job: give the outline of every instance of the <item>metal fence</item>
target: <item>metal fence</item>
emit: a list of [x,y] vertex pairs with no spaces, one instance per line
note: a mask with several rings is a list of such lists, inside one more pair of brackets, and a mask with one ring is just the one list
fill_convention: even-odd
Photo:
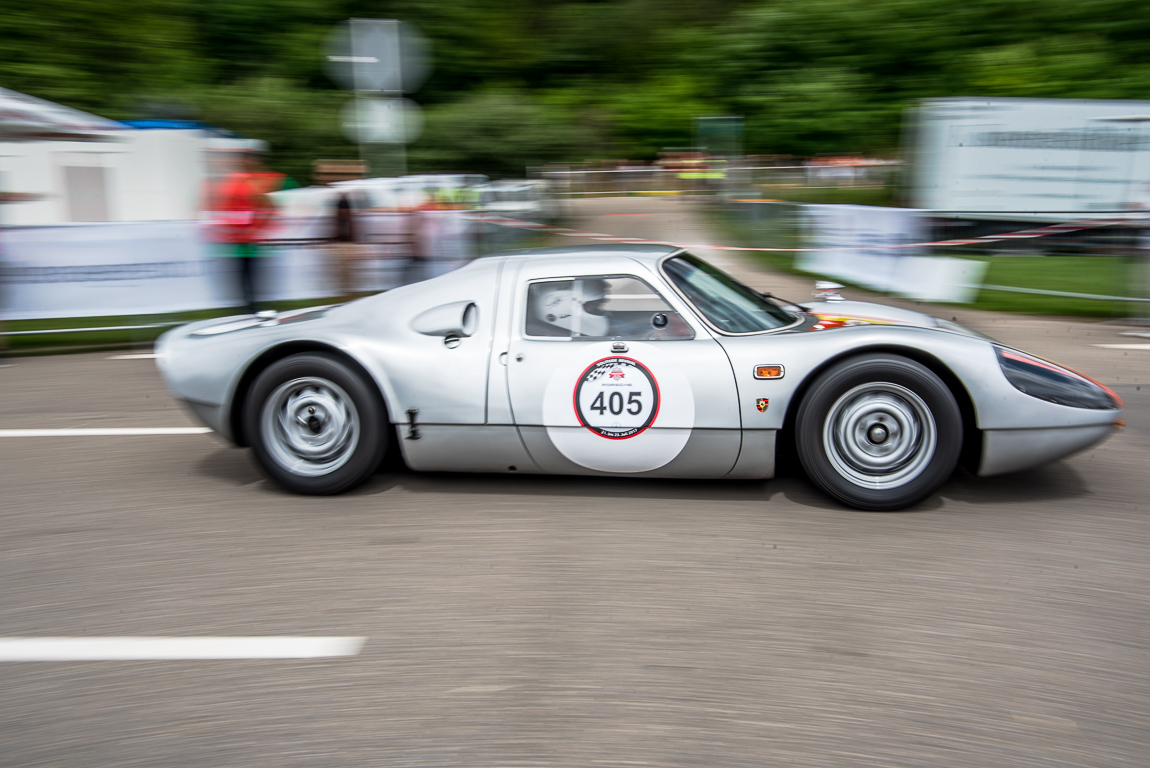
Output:
[[550,166],[532,169],[528,175],[548,182],[550,194],[562,198],[574,198],[600,196],[634,196],[744,194],[753,196],[773,190],[799,187],[813,189],[852,188],[879,188],[895,185],[902,161],[871,160],[854,162],[833,162],[816,160],[800,164],[757,164],[716,162],[692,167],[676,167],[653,165],[618,166],[613,168],[590,168],[566,166]]

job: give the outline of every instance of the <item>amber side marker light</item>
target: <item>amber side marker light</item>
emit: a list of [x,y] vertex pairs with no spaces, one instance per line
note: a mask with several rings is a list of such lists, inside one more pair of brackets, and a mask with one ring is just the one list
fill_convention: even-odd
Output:
[[1116,418],[1113,423],[1113,427],[1117,429],[1123,429],[1127,426],[1124,418]]
[[780,365],[760,365],[755,368],[754,378],[759,379],[781,379],[784,375],[784,367]]

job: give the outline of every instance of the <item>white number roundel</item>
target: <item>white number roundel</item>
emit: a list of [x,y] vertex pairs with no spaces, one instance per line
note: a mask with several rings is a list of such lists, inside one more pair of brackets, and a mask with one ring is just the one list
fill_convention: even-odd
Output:
[[668,464],[682,452],[692,433],[694,422],[694,395],[678,361],[658,344],[631,342],[628,356],[614,355],[610,342],[570,345],[571,357],[556,364],[543,393],[542,421],[554,447],[567,459],[583,468],[610,473],[635,473],[653,471]]
[[577,380],[574,395],[575,412],[581,424],[594,433],[606,439],[622,440],[634,437],[650,427],[658,415],[660,395],[658,384],[649,370],[638,361],[625,357],[607,357],[592,363]]

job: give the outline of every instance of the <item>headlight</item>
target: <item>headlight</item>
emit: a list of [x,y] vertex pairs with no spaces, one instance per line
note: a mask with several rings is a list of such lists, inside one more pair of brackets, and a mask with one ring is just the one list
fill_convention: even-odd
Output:
[[1122,401],[1113,391],[1092,379],[1057,365],[1012,349],[995,346],[999,364],[1007,380],[1017,389],[1036,398],[1063,405],[1085,409],[1108,410],[1122,408]]

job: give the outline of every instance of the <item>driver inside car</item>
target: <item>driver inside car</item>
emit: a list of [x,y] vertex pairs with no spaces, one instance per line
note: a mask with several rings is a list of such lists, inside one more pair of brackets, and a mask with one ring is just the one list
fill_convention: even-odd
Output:
[[[530,293],[529,334],[555,337],[651,340],[670,338],[691,338],[693,334],[681,318],[645,286],[630,278],[584,278],[575,280],[533,285]],[[638,299],[644,308],[628,308],[626,299]]]
[[[568,332],[571,336],[608,337],[611,324],[609,317],[599,313],[607,290],[606,281],[599,279],[584,279],[555,284],[550,290],[541,291],[533,311],[537,319],[548,325]],[[568,335],[556,333],[552,335]]]

